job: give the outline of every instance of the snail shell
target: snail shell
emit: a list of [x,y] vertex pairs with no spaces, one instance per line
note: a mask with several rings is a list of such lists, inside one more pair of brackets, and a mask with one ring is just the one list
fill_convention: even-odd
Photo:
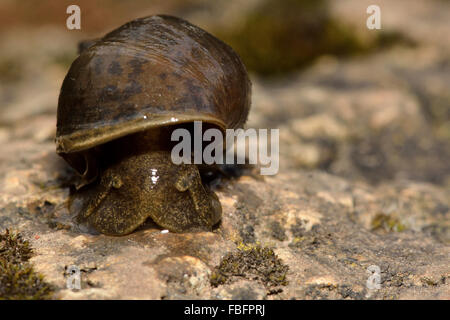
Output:
[[111,32],[81,53],[71,66],[64,80],[60,93],[57,114],[57,129],[56,140],[57,152],[89,182],[97,175],[96,157],[97,147],[112,140],[134,133],[162,126],[198,121],[209,123],[221,129],[241,127],[246,121],[250,106],[250,97],[251,85],[245,68],[239,57],[229,46],[205,31],[179,18],[163,15],[157,15],[134,20]]

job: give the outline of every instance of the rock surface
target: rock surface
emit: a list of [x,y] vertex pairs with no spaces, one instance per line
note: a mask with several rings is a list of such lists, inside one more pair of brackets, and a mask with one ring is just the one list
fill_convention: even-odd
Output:
[[[54,140],[58,91],[67,66],[60,63],[62,57],[72,56],[75,41],[53,30],[41,30],[13,37],[3,36],[0,51],[2,60],[29,55],[28,46],[39,38],[40,44],[21,67],[22,79],[0,84],[0,230],[8,228],[21,233],[34,249],[33,265],[55,288],[54,299],[450,299],[450,97],[448,91],[450,68],[450,55],[448,43],[433,40],[435,30],[450,32],[448,2],[436,1],[429,6],[446,18],[429,20],[414,9],[417,21],[427,21],[434,26],[418,24],[414,47],[398,47],[371,55],[345,61],[325,57],[303,73],[269,83],[253,75],[253,104],[248,127],[280,129],[280,173],[274,176],[243,175],[237,179],[222,182],[216,190],[223,207],[222,224],[212,232],[177,234],[164,232],[150,221],[131,235],[120,237],[87,234],[79,231],[73,223],[67,208],[74,173],[55,153]],[[219,284],[213,280],[226,261],[233,261],[233,255],[245,255],[242,276],[223,271],[229,278]],[[408,33],[406,14],[386,0],[382,10],[392,9],[400,18],[387,20],[387,26]],[[74,265],[81,269],[81,290],[66,289],[67,268]],[[372,289],[366,284],[374,277],[368,269],[380,269],[380,289]],[[270,275],[285,276],[276,286],[264,280],[259,265]],[[347,0],[333,10],[340,15],[351,15]]]

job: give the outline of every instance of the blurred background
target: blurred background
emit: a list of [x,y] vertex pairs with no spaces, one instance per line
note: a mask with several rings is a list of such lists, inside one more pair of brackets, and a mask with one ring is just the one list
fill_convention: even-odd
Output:
[[[71,63],[77,56],[78,41],[99,37],[128,21],[141,16],[164,13],[182,17],[212,33],[232,46],[241,56],[251,75],[253,86],[253,103],[248,126],[258,128],[280,128],[280,170],[323,170],[356,181],[372,184],[388,183],[394,180],[414,180],[427,182],[450,189],[450,0],[408,0],[386,1],[345,0],[335,1],[315,0],[156,0],[150,1],[86,0],[80,1],[52,0],[0,0],[0,143],[16,139],[21,141],[17,159],[26,157],[26,144],[48,143],[54,140],[57,100],[62,81]],[[76,3],[81,9],[81,30],[67,30],[66,25],[66,7]],[[370,30],[366,27],[367,7],[375,3],[381,7],[381,30]],[[0,155],[0,165],[4,165],[5,158]]]

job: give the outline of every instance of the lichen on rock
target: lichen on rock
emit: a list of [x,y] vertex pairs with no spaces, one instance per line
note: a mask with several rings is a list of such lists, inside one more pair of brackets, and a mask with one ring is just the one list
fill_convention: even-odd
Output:
[[232,282],[236,277],[240,277],[251,280],[263,283],[267,289],[269,294],[282,292],[281,286],[285,286],[288,282],[287,278],[287,274],[289,267],[280,260],[271,248],[261,246],[260,244],[249,244],[239,243],[236,251],[227,253],[213,272],[211,276],[211,285],[216,286]]

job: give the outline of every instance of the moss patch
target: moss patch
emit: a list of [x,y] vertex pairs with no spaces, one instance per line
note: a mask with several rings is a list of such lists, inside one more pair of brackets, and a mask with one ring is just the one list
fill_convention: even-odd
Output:
[[53,289],[49,284],[45,282],[43,276],[35,272],[32,266],[28,261],[31,258],[32,250],[28,241],[22,239],[20,234],[11,233],[8,229],[4,233],[0,234],[0,300],[5,299],[18,299],[22,300],[37,299],[50,299]]
[[224,257],[219,265],[215,269],[212,274],[210,279],[211,285],[216,287],[223,284],[233,282],[238,276],[250,280],[257,280],[264,284],[269,293],[277,293],[282,291],[280,286],[285,286],[288,282],[286,276],[288,270],[288,266],[282,263],[271,248],[263,247],[258,244],[254,245],[249,245],[241,243],[237,246],[237,251],[229,253]]
[[77,56],[74,52],[70,51],[62,51],[52,57],[52,62],[60,66],[65,69],[68,69]]
[[213,31],[218,37],[230,45],[239,53],[248,69],[264,76],[276,76],[302,68],[319,56],[327,54],[339,56],[346,56],[371,52],[376,49],[389,46],[396,43],[404,42],[409,43],[406,39],[397,33],[377,32],[376,36],[368,38],[362,37],[351,27],[330,16],[327,0],[265,0],[245,17],[243,22],[229,29]]
[[393,216],[380,213],[373,218],[371,222],[371,226],[372,230],[382,231],[387,232],[400,232],[405,230],[406,226],[399,221],[399,219]]

